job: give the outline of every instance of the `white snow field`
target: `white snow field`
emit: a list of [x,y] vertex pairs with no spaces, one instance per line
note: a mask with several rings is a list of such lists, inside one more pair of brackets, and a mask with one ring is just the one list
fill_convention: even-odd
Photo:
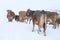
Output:
[[0,0],[0,40],[60,40],[60,26],[58,29],[58,27],[55,29],[52,28],[53,25],[51,25],[47,24],[46,34],[48,35],[44,36],[42,31],[41,33],[40,31],[40,34],[37,33],[38,27],[36,24],[35,28],[33,33],[32,30],[32,26],[33,28],[32,22],[29,24],[18,22],[17,23],[14,19],[13,22],[8,22],[8,21],[6,17],[7,13],[6,10],[9,9],[10,9],[16,13],[14,14],[19,14],[17,13],[21,10],[27,10],[29,8],[33,10],[41,10],[45,9],[43,10],[53,11],[60,10],[60,0]]

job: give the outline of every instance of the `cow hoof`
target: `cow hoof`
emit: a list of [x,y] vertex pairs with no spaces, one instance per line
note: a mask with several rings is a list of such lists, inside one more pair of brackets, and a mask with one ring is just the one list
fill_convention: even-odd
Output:
[[40,31],[41,33],[41,30]]
[[27,25],[27,22],[26,23]]
[[46,33],[44,33],[44,36],[46,36]]
[[31,31],[34,32],[34,30]]
[[38,35],[40,31],[38,29]]
[[38,34],[40,34],[39,31]]
[[46,36],[46,34],[43,35]]
[[30,25],[30,22],[29,23]]
[[13,21],[9,21],[7,22],[11,22]]
[[56,29],[56,27],[53,27],[53,29]]
[[38,34],[40,34],[39,31]]
[[25,21],[26,25],[28,22]]

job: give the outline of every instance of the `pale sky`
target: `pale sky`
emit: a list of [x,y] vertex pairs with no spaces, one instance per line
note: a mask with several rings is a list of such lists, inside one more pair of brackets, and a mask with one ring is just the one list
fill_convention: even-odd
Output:
[[0,10],[3,9],[7,9],[20,10],[25,10],[29,8],[31,9],[42,10],[42,9],[47,10],[52,10],[59,9],[60,11],[60,0],[0,0],[0,6],[1,4],[0,9]]

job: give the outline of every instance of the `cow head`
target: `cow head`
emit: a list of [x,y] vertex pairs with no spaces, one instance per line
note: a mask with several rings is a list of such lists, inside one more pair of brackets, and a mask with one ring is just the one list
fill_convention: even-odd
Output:
[[27,9],[26,14],[27,17],[31,16],[30,15],[31,10],[29,9]]
[[15,13],[13,12],[11,11],[13,10],[7,10],[7,18],[9,22],[12,22],[15,17]]

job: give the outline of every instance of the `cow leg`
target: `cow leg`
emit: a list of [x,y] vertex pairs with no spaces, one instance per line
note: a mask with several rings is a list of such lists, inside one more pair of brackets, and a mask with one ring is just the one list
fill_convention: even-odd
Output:
[[30,18],[29,25],[31,21],[31,20]]
[[56,29],[57,22],[57,18],[56,15],[55,15],[52,20],[53,22],[53,26],[54,24],[53,28]]
[[40,29],[40,25],[38,21],[38,35],[41,30]]
[[35,24],[33,19],[33,27],[32,32],[34,32],[34,30]]
[[59,24],[57,24],[57,27],[59,27]]
[[59,24],[56,20],[56,27],[59,27]]
[[44,31],[42,32],[44,32],[44,36],[46,36],[46,26],[45,25],[47,24],[43,23],[43,27]]
[[57,21],[57,27],[59,27],[59,23]]
[[33,23],[33,27],[32,32],[34,32],[35,23],[34,25]]
[[27,20],[26,25],[28,22],[28,17]]
[[53,24],[53,28],[56,29],[56,24],[58,23],[54,22]]
[[40,31],[41,33],[40,26],[40,25],[38,25],[38,35],[39,33]]

